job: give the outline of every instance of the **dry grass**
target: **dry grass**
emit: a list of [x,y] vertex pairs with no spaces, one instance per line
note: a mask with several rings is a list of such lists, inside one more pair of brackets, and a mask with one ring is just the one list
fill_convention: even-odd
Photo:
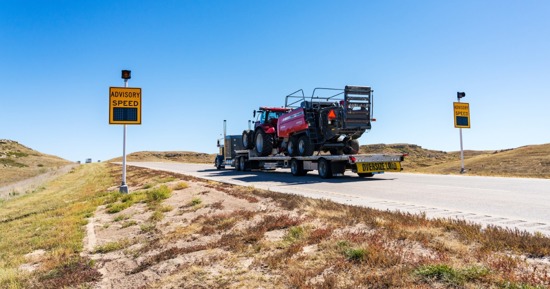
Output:
[[[95,164],[81,167],[72,172],[47,184],[45,190],[0,203],[0,288],[25,288],[29,287],[44,288],[55,288],[97,280],[99,274],[93,269],[88,260],[79,256],[81,250],[84,233],[83,227],[86,223],[86,218],[92,215],[106,187],[110,185],[111,179],[104,165]],[[43,249],[45,254],[36,261],[42,265],[32,274],[17,269],[29,260],[24,255]]]
[[22,145],[14,141],[6,140],[0,140],[0,187],[15,183],[48,172],[52,170],[57,169],[70,163],[69,161],[53,156],[40,153]]

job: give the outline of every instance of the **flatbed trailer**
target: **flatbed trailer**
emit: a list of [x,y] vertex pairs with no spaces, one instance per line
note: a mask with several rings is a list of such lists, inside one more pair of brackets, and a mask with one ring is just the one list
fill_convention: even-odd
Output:
[[220,160],[215,163],[218,169],[225,168],[225,166],[232,166],[238,171],[263,170],[274,170],[278,168],[290,168],[291,172],[294,176],[302,176],[307,174],[308,172],[317,170],[320,177],[326,179],[342,175],[347,171],[351,171],[361,177],[369,177],[389,171],[402,171],[401,163],[404,159],[404,155],[398,154],[371,154],[337,155],[292,156],[281,155],[267,156],[261,157],[256,155],[254,150],[235,150],[231,159]]

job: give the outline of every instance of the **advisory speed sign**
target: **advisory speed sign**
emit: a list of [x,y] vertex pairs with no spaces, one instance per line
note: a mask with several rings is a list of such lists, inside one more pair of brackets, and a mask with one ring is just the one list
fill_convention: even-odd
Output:
[[142,97],[141,88],[119,87],[110,87],[109,92],[109,124],[132,124],[137,125],[141,124],[141,111]]

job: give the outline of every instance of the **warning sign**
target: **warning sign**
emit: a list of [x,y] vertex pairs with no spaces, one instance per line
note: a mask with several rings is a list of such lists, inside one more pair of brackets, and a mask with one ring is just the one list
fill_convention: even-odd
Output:
[[141,88],[115,87],[110,87],[109,92],[109,124],[141,124]]
[[454,118],[455,128],[470,128],[470,118],[469,103],[458,102],[454,102]]

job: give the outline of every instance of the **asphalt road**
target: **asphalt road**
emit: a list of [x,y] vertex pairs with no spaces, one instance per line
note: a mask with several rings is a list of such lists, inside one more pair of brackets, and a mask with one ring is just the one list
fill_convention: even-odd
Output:
[[500,178],[496,177],[452,176],[400,173],[387,173],[368,178],[360,178],[349,171],[343,176],[327,180],[321,179],[314,171],[303,177],[293,177],[287,169],[267,172],[238,172],[232,169],[217,170],[211,165],[172,163],[128,163],[127,164],[155,169],[170,171],[233,184],[248,186],[285,193],[291,193],[316,198],[325,198],[341,203],[365,206],[385,210],[396,210],[413,213],[424,213],[431,218],[459,218],[485,225],[494,225],[550,235],[550,180],[542,179]]

